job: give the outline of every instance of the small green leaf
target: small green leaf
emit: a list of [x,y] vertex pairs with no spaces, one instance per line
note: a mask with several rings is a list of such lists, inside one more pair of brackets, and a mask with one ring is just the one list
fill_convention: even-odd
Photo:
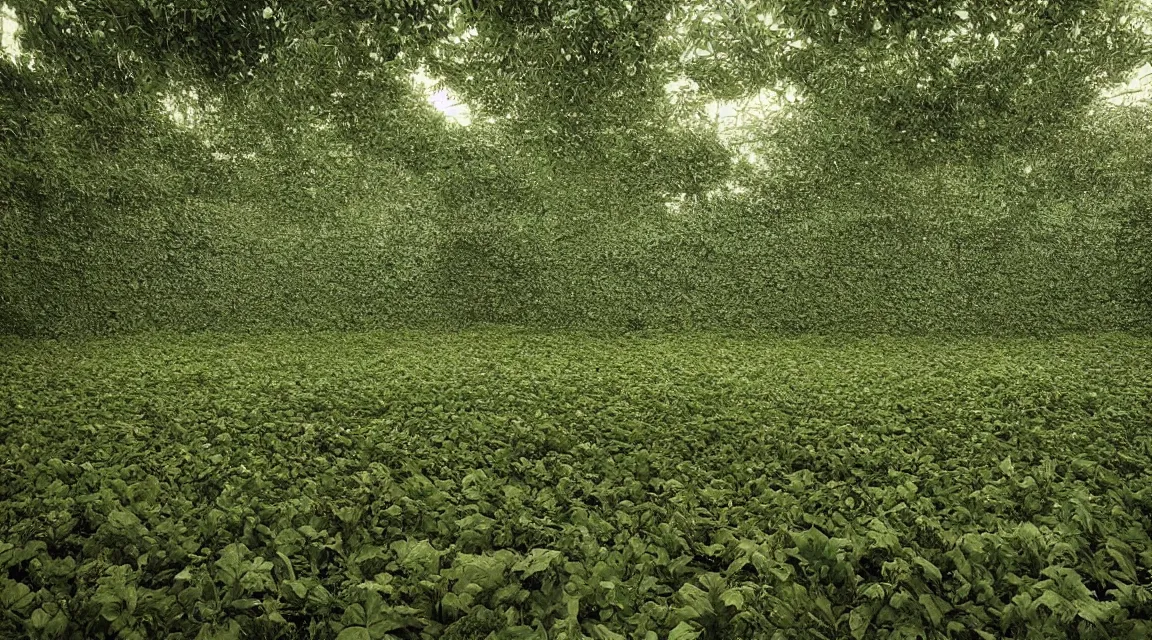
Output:
[[696,640],[702,633],[692,628],[691,624],[686,621],[682,621],[674,628],[673,628],[668,637],[668,640]]
[[923,606],[928,614],[933,626],[938,627],[942,621],[943,613],[937,604],[932,594],[926,593],[921,593],[918,598],[919,603]]
[[42,629],[47,626],[51,620],[51,616],[42,608],[37,608],[32,614],[29,620],[30,623],[33,628]]
[[242,611],[246,611],[250,609],[261,605],[261,601],[253,598],[242,598],[240,599],[236,599],[231,602],[229,606],[234,609]]
[[890,604],[893,608],[898,610],[903,608],[908,603],[912,601],[911,597],[905,590],[900,590],[893,594],[890,600]]
[[529,551],[527,556],[513,565],[512,570],[522,572],[523,577],[527,577],[545,570],[554,562],[562,559],[562,552],[549,549],[536,548]]
[[923,557],[917,556],[913,558],[913,562],[920,566],[924,571],[927,576],[938,582],[942,580],[942,575],[938,567]]
[[594,635],[597,640],[627,640],[625,636],[612,631],[602,624],[596,624],[594,628]]
[[853,638],[860,640],[864,637],[873,615],[873,610],[871,606],[866,605],[854,608],[849,617],[849,625]]
[[744,594],[737,588],[730,588],[722,593],[720,597],[721,601],[727,606],[730,606],[739,611],[743,610],[745,605]]
[[1040,597],[1036,598],[1031,608],[1035,608],[1045,604],[1054,614],[1063,609],[1067,601],[1055,591],[1051,590],[1047,590],[1042,593]]
[[1091,623],[1098,624],[1104,622],[1110,622],[1113,618],[1120,610],[1120,604],[1116,602],[1101,602],[1091,598],[1089,599],[1078,599],[1073,603],[1078,615]]
[[352,627],[347,627],[344,629],[337,635],[336,640],[373,640],[367,627],[358,626],[354,626]]

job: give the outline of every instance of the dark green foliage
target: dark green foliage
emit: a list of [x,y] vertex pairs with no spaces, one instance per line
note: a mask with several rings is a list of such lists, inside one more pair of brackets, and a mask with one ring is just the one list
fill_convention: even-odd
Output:
[[75,342],[7,341],[0,362],[0,636],[16,638],[207,637],[298,638],[887,638],[1012,637],[1143,638],[1152,632],[1152,544],[1146,524],[1152,513],[1152,343],[1118,335],[1032,340],[769,339],[733,334],[607,336],[491,330],[460,333],[276,334],[257,338],[218,334]]
[[669,13],[678,11],[678,3],[670,0],[614,1],[567,0],[547,2],[534,0],[474,0],[467,3],[458,31],[471,27],[478,31],[475,38],[444,44],[429,55],[430,69],[446,78],[461,95],[487,112],[506,118],[505,126],[540,140],[562,153],[580,153],[605,131],[617,127],[644,126],[660,108],[669,59],[680,52],[660,39],[670,31]]
[[[1149,57],[1136,2],[908,1],[432,0],[274,1],[8,0],[23,25],[24,58],[0,63],[0,638],[401,639],[1023,638],[1142,639],[1152,636],[1152,431],[1152,343],[1133,335],[1152,328],[1152,216],[1148,109],[1106,107],[1097,92]],[[703,106],[797,85],[804,100],[743,129],[743,146],[719,135]],[[473,108],[471,127],[448,125],[408,80],[426,66]],[[450,334],[416,329],[491,324],[612,330],[581,334],[499,329]],[[840,335],[795,339],[662,331],[701,328]],[[134,340],[32,342],[7,336],[93,337],[131,333]],[[192,124],[169,118],[161,98],[196,109]],[[683,76],[700,88],[672,102],[663,87]],[[848,334],[933,334],[936,339],[851,339]],[[401,333],[346,333],[402,325]]]
[[402,44],[414,52],[420,45],[444,34],[446,26],[442,16],[432,16],[436,3],[419,0],[346,2],[337,4],[307,0],[270,2],[256,1],[179,0],[175,2],[106,2],[81,0],[74,2],[12,0],[11,4],[26,30],[24,41],[43,56],[41,63],[81,76],[94,71],[135,84],[162,83],[168,69],[179,64],[196,76],[224,81],[245,82],[295,49],[308,48],[338,50],[338,60],[345,64],[370,51],[391,60]]
[[1123,240],[1116,249],[1122,257],[1128,285],[1125,291],[1127,298],[1132,301],[1135,315],[1134,329],[1138,331],[1147,331],[1152,325],[1152,198],[1146,196],[1133,201],[1127,209],[1128,215],[1124,221]]
[[943,153],[982,154],[1001,146],[1020,147],[1045,138],[1096,99],[1100,89],[1148,59],[1148,37],[1133,18],[1148,11],[1137,2],[1033,2],[1029,0],[890,2],[823,0],[819,2],[781,3],[782,17],[817,44],[783,54],[781,74],[802,84],[812,95],[814,105],[830,120],[847,111],[864,117],[875,133],[900,150],[928,158]]
[[[1152,178],[1141,148],[1149,127],[1141,112],[1113,109],[1033,150],[989,161],[914,163],[878,152],[867,138],[803,138],[805,126],[778,129],[775,143],[756,148],[778,170],[768,176],[746,165],[715,172],[700,184],[714,190],[724,178],[748,189],[743,195],[688,195],[679,213],[665,209],[663,189],[691,189],[693,175],[680,161],[633,166],[645,153],[662,148],[711,172],[713,152],[689,138],[676,147],[653,136],[633,141],[618,157],[592,166],[580,159],[551,159],[545,149],[530,147],[506,154],[512,142],[495,130],[428,134],[428,166],[414,167],[409,161],[422,153],[380,153],[318,132],[274,153],[260,147],[252,160],[174,164],[185,146],[140,140],[113,156],[114,163],[134,167],[131,183],[115,179],[115,164],[74,164],[91,156],[56,156],[54,190],[41,189],[47,210],[18,204],[0,223],[6,245],[0,287],[10,334],[78,336],[163,329],[370,328],[430,323],[508,322],[517,325],[615,327],[732,326],[791,332],[1026,335],[1068,331],[1140,330],[1149,325],[1141,272],[1148,245],[1138,219],[1140,195]],[[83,209],[67,203],[81,193],[92,194]]]
[[[1149,323],[1142,207],[1151,178],[1147,108],[1108,108],[1093,102],[1101,85],[1148,57],[1140,7],[1129,2],[759,2],[684,4],[664,0],[441,2],[40,2],[11,2],[23,25],[22,46],[37,64],[0,62],[0,331],[22,335],[101,335],[153,329],[369,328],[401,324],[493,322],[610,327],[744,326],[792,332],[1022,334],[1146,329]],[[743,132],[761,162],[745,162],[709,125],[701,108],[712,97],[746,97],[794,83],[806,99]],[[453,129],[411,88],[408,75],[424,65],[473,107],[473,126]],[[201,116],[190,130],[168,121],[159,96],[183,96]],[[678,106],[665,99],[664,84],[681,76],[697,80],[702,91]]]

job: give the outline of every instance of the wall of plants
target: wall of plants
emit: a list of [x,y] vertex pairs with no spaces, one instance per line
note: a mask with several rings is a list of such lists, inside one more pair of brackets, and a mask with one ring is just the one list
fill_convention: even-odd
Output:
[[[458,326],[480,323],[625,328],[740,327],[789,332],[1023,334],[1075,331],[1143,331],[1152,325],[1150,114],[1147,107],[1113,107],[1098,100],[1099,91],[1149,56],[1148,23],[1132,3],[1086,6],[1079,12],[1006,0],[972,12],[942,1],[900,10],[783,1],[771,25],[744,20],[769,3],[644,4],[568,2],[563,12],[530,0],[456,5],[427,0],[382,15],[377,2],[344,12],[310,0],[275,4],[183,3],[167,10],[17,0],[23,46],[37,58],[0,62],[0,334],[83,337],[160,329],[368,328],[429,323]],[[744,143],[724,142],[704,116],[709,100],[746,96],[788,82],[807,98],[747,131]],[[419,67],[437,74],[477,109],[472,127],[450,126],[409,85],[406,76]],[[194,126],[177,126],[159,105],[164,96],[182,96],[199,114]],[[681,75],[695,85],[695,96],[670,103],[664,83]],[[747,51],[742,43],[760,41],[776,48]]]
[[[788,332],[1026,334],[1073,331],[1137,330],[1147,326],[1147,208],[1137,200],[1086,195],[1071,201],[1050,196],[1025,206],[1002,206],[990,181],[968,183],[950,199],[918,196],[911,176],[901,197],[890,193],[887,207],[864,192],[826,198],[803,210],[780,209],[737,199],[703,200],[671,212],[663,203],[603,192],[593,197],[570,184],[561,192],[538,188],[473,196],[466,224],[442,207],[433,184],[394,165],[376,167],[371,189],[329,189],[324,216],[287,217],[274,208],[282,193],[243,200],[192,198],[176,206],[158,205],[112,224],[87,227],[73,220],[20,229],[7,218],[6,332],[24,335],[102,335],[158,329],[174,330],[295,328],[360,329],[416,324],[468,325],[473,323],[624,328],[739,327]],[[611,216],[617,206],[637,215]]]

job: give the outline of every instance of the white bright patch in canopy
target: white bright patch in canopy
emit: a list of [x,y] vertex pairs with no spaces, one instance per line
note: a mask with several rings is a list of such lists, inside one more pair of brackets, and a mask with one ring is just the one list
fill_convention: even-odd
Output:
[[776,89],[763,89],[757,94],[730,101],[714,101],[705,105],[705,112],[716,128],[720,140],[738,156],[753,164],[757,163],[758,157],[749,149],[753,131],[762,123],[772,117],[776,117],[790,104],[796,104],[803,101],[803,96],[799,94],[794,86],[781,86]]
[[[716,129],[720,141],[738,156],[752,163],[757,162],[757,156],[750,151],[750,141],[759,125],[770,118],[779,117],[789,104],[798,104],[805,99],[794,86],[779,85],[773,89],[763,89],[754,95],[727,101],[711,101],[702,105],[702,114]],[[665,89],[669,102],[676,105],[694,103],[699,90],[697,82],[682,77],[666,84]]]
[[690,94],[698,90],[698,84],[693,80],[685,78],[681,78],[677,80],[667,83],[664,88],[669,95],[669,99],[676,103],[679,99],[680,94]]
[[14,63],[19,60],[21,52],[17,36],[20,26],[14,11],[6,3],[0,6],[0,51]]
[[748,189],[735,181],[729,180],[722,185],[715,187],[708,191],[704,195],[705,199],[710,201],[720,198],[729,198],[733,196],[738,196],[747,193]]
[[478,35],[478,31],[475,26],[471,26],[458,35],[449,36],[447,39],[450,43],[457,44],[470,40]]
[[183,128],[195,128],[202,120],[205,113],[214,111],[213,107],[209,106],[205,109],[198,106],[200,102],[198,93],[195,87],[178,91],[161,94],[161,105],[163,110],[176,125]]
[[425,68],[421,67],[411,75],[412,81],[425,95],[429,103],[444,115],[447,120],[466,127],[471,124],[471,115],[469,106],[461,102],[449,88],[439,88],[443,81],[428,76]]
[[[1127,82],[1107,88],[1100,93],[1102,98],[1113,104],[1124,106],[1129,106],[1142,103],[1147,104],[1152,103],[1152,64],[1146,63],[1141,67],[1134,69]],[[1132,24],[1137,25],[1147,36],[1152,36],[1152,0],[1141,0],[1135,4],[1139,7],[1131,16]]]
[[1140,103],[1147,103],[1152,102],[1152,64],[1146,63],[1141,67],[1136,69],[1128,81],[1122,84],[1107,88],[1102,93],[1102,97],[1110,103],[1123,106],[1128,106]]

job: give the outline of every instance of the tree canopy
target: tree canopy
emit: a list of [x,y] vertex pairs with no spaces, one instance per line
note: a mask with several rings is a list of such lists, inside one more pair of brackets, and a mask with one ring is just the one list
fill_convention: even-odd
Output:
[[[1028,326],[1051,326],[1055,307],[997,308],[987,292],[1058,285],[1075,326],[1100,326],[1107,287],[1086,284],[1116,270],[1103,250],[1118,216],[1132,238],[1146,238],[1147,184],[1152,184],[1147,107],[1107,107],[1100,93],[1152,58],[1152,7],[1144,0],[694,0],[260,0],[7,0],[20,28],[20,56],[0,56],[0,208],[0,317],[0,324],[36,328],[80,322],[72,311],[77,292],[102,287],[87,322],[133,324],[195,321],[203,327],[232,308],[267,318],[327,318],[342,325],[445,307],[445,316],[495,319],[562,318],[615,301],[611,316],[719,317],[810,328],[837,316],[829,310],[870,305],[868,326],[979,327],[1009,316]],[[942,319],[927,310],[922,285],[944,299],[959,290],[992,306]],[[422,82],[468,106],[471,124],[457,127],[433,108]],[[179,313],[138,291],[162,280],[189,311]],[[843,292],[811,291],[811,306],[785,283],[842,281]],[[1032,250],[1057,252],[1065,262],[1036,262],[1033,272],[1011,271]],[[1080,221],[1092,244],[1066,221],[1069,206],[1095,212]],[[969,264],[958,247],[972,243],[989,253]],[[125,299],[155,302],[156,321]],[[891,290],[910,297],[904,306],[879,302]],[[875,271],[859,287],[846,266]],[[696,307],[663,307],[708,294]],[[829,264],[815,264],[817,236]],[[760,105],[731,129],[744,105]],[[1120,249],[1136,265],[1144,249]],[[290,270],[296,260],[316,270]]]
[[568,152],[612,146],[628,131],[684,129],[667,105],[665,85],[681,79],[696,83],[699,101],[728,99],[793,85],[828,120],[845,111],[859,114],[870,132],[899,145],[955,144],[970,152],[1022,140],[1060,122],[1149,57],[1148,6],[1135,0],[935,0],[930,2],[902,0],[702,0],[693,4],[671,0],[361,0],[356,2],[181,0],[173,1],[15,0],[11,3],[23,27],[23,48],[35,56],[36,73],[57,75],[100,95],[106,110],[135,94],[154,94],[174,86],[199,85],[201,99],[219,98],[237,86],[265,89],[265,111],[322,112],[350,126],[404,100],[398,81],[422,64],[479,113],[524,138],[542,140]]

